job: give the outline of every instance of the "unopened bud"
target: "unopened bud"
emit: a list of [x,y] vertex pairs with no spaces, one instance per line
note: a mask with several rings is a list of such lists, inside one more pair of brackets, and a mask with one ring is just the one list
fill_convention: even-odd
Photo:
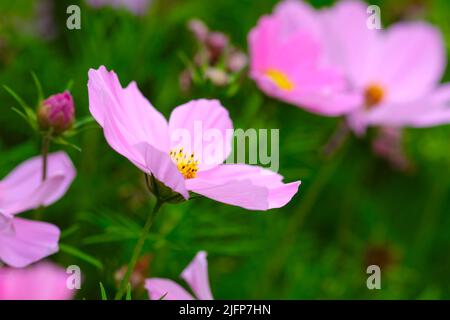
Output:
[[42,102],[38,109],[37,115],[39,124],[41,130],[52,130],[53,134],[58,135],[71,128],[73,124],[75,116],[75,109],[73,99],[69,91],[64,91],[66,92],[56,94],[51,96]]

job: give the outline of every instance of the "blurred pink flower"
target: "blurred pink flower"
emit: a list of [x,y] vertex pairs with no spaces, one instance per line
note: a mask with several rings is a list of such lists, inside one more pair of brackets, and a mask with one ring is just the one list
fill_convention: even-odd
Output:
[[106,6],[110,6],[114,8],[124,8],[136,15],[145,15],[152,1],[153,0],[85,0],[89,5],[95,8]]
[[[213,300],[213,298],[209,284],[207,256],[206,252],[200,250],[191,262],[184,270],[181,275],[181,278],[186,281],[194,293],[196,298],[200,300]],[[146,280],[145,287],[148,291],[151,300],[193,300],[194,298],[191,294],[182,287],[173,281],[168,279],[158,278],[151,278]]]
[[423,22],[403,22],[392,25],[388,30],[368,29],[367,24],[367,4],[359,1],[343,1],[320,14],[323,25],[324,42],[330,61],[343,70],[351,87],[349,92],[362,96],[362,102],[357,109],[348,115],[348,124],[358,134],[363,134],[367,126],[382,126],[401,127],[405,126],[420,127],[431,126],[450,122],[450,85],[439,85],[446,63],[445,49],[441,33],[435,27]]
[[[231,152],[232,146],[232,137],[229,133],[233,126],[226,109],[216,100],[194,100],[173,109],[169,122],[150,103],[140,92],[135,82],[130,83],[124,90],[121,86],[117,76],[113,71],[109,72],[102,65],[98,70],[90,69],[88,86],[90,110],[94,118],[103,128],[106,140],[113,149],[128,159],[145,173],[152,175],[159,181],[185,198],[189,198],[189,190],[217,201],[253,210],[265,210],[285,206],[297,192],[300,182],[284,184],[282,176],[269,170],[256,166],[241,164],[222,164]],[[221,138],[206,142],[197,135],[212,131],[219,134]],[[181,133],[188,135],[180,142],[172,141]]]
[[404,171],[411,168],[411,165],[403,149],[403,130],[399,128],[383,127],[379,127],[377,134],[372,142],[372,149],[375,154],[384,159],[395,169]]
[[48,168],[47,179],[42,183],[41,176],[42,157],[36,157],[26,161],[18,166],[6,177],[0,181],[0,260],[13,267],[23,267],[40,260],[58,251],[58,245],[60,230],[54,225],[15,217],[16,214],[43,206],[48,206],[61,198],[69,187],[75,176],[75,170],[69,157],[63,151],[48,155]]
[[207,80],[215,86],[232,86],[237,83],[241,71],[247,66],[248,60],[246,54],[231,43],[229,38],[225,33],[218,31],[211,31],[203,21],[198,19],[191,19],[188,23],[188,28],[196,38],[199,47],[192,60],[192,63],[180,74],[179,79],[181,89],[185,92],[189,91],[193,84],[198,84],[200,78]]
[[322,43],[320,28],[314,10],[308,5],[301,2],[286,1],[277,6],[273,14],[262,17],[251,31],[248,38],[250,55],[250,75],[256,82],[260,89],[270,96],[322,115],[338,115],[343,114],[357,107],[361,99],[358,95],[346,94],[346,82],[342,75],[326,61]]
[[66,282],[68,276],[63,268],[48,262],[42,262],[24,269],[17,269],[5,267],[0,268],[0,300],[69,300],[73,298],[75,292],[67,288]]

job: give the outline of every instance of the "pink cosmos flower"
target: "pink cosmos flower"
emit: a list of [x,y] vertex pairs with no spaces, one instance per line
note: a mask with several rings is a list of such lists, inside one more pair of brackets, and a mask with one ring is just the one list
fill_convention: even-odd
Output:
[[7,177],[0,181],[0,260],[9,266],[21,268],[40,260],[58,251],[58,245],[60,230],[54,225],[48,223],[29,220],[16,217],[16,214],[43,206],[48,206],[61,198],[69,187],[75,176],[75,170],[69,157],[64,152],[56,152],[48,156],[47,180],[41,182],[42,157],[36,157],[26,161],[13,170]]
[[144,15],[147,11],[148,8],[152,1],[153,0],[86,0],[89,5],[95,8],[106,6],[110,6],[114,8],[124,8],[126,9],[135,15]]
[[347,86],[344,78],[335,67],[331,66],[325,59],[322,41],[321,25],[317,22],[314,10],[308,5],[301,2],[288,1],[277,6],[273,14],[261,18],[255,28],[251,30],[248,38],[250,55],[250,75],[256,82],[260,89],[268,95],[310,111],[324,115],[340,115],[354,109],[360,102],[360,96],[346,92]]
[[5,267],[0,268],[0,300],[69,300],[73,298],[75,292],[67,288],[66,282],[68,276],[63,268],[48,262],[41,262],[41,263],[22,269],[17,269]]
[[126,88],[122,88],[115,73],[107,71],[102,65],[98,70],[90,69],[88,86],[90,110],[95,119],[103,128],[106,140],[113,149],[128,159],[145,173],[151,175],[187,200],[191,191],[221,202],[253,210],[265,210],[281,207],[288,203],[298,190],[300,182],[284,184],[281,175],[259,167],[242,164],[222,164],[231,152],[232,146],[232,136],[228,133],[233,127],[227,111],[217,100],[193,100],[174,109],[168,123],[140,92],[135,82],[130,83]]
[[[198,300],[212,300],[213,298],[209,283],[207,257],[206,252],[200,250],[191,262],[184,270],[181,275],[181,278],[187,282]],[[168,279],[156,278],[151,278],[146,280],[145,287],[148,291],[151,300],[192,300],[195,298],[182,287],[173,281]]]
[[333,8],[320,13],[323,26],[324,41],[330,60],[344,71],[350,86],[350,92],[362,96],[362,102],[357,109],[351,112],[348,117],[349,126],[358,134],[363,134],[367,126],[416,127],[426,127],[450,122],[450,85],[438,85],[446,66],[445,48],[441,34],[435,27],[423,22],[403,22],[392,25],[388,30],[368,29],[367,24],[367,4],[359,1],[343,1],[338,3]]

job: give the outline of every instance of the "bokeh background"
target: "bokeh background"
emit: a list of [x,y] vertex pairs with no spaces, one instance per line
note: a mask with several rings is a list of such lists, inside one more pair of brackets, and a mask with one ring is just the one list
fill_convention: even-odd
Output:
[[[82,1],[21,1],[0,1],[0,84],[9,86],[31,105],[35,106],[37,93],[30,72],[35,71],[47,95],[62,91],[71,80],[78,119],[88,115],[87,70],[102,64],[117,72],[123,85],[135,79],[146,97],[167,116],[175,106],[197,97],[219,98],[230,112],[236,128],[280,128],[280,172],[287,181],[302,179],[300,191],[286,208],[266,212],[253,212],[204,199],[197,199],[178,205],[165,205],[145,243],[145,254],[138,271],[142,277],[166,277],[179,281],[179,274],[199,249],[208,251],[210,281],[214,297],[220,299],[450,299],[450,126],[405,130],[404,149],[411,162],[410,170],[400,171],[373,154],[369,136],[363,139],[350,138],[342,149],[330,159],[325,158],[321,150],[337,127],[340,119],[316,116],[264,96],[243,72],[232,89],[199,82],[187,92],[180,90],[179,77],[199,46],[185,25],[192,18],[200,18],[213,30],[223,31],[237,48],[247,51],[247,35],[260,16],[271,12],[276,0],[153,0],[145,15],[136,16],[127,11],[109,8],[93,9]],[[63,266],[78,264],[82,269],[84,282],[76,298],[100,299],[99,281],[103,283],[110,296],[115,292],[117,271],[127,263],[146,217],[153,205],[153,200],[146,190],[142,173],[107,145],[99,128],[94,125],[70,140],[81,148],[82,152],[54,145],[53,150],[66,149],[79,171],[76,180],[64,198],[44,212],[44,220],[54,222],[62,229],[61,252],[49,258]],[[21,118],[10,109],[18,104],[1,88],[0,93],[0,177],[4,176],[20,162],[39,153],[39,140]],[[449,1],[402,0],[398,1],[372,1],[380,6],[384,26],[409,17],[425,19],[440,28],[448,46],[450,42]],[[366,266],[377,263],[382,268],[382,290],[367,290]],[[81,7],[82,30],[68,30],[66,8],[75,3]],[[139,286],[133,290],[133,298],[146,299],[148,294]],[[316,7],[330,5],[334,1],[310,1]],[[443,80],[450,80],[449,71]]]

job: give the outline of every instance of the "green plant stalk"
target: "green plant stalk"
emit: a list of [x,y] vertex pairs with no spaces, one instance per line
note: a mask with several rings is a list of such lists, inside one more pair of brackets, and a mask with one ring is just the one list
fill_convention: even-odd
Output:
[[42,181],[45,181],[47,177],[48,157],[49,150],[50,146],[50,137],[48,133],[46,133],[43,135],[42,142],[42,148],[41,152],[42,156]]
[[[43,182],[47,179],[48,163],[48,157],[50,146],[50,139],[51,133],[43,133],[42,140],[41,152],[42,158],[42,166],[41,181]],[[40,205],[35,211],[34,216],[35,219],[40,220],[42,217],[44,209],[44,205]]]
[[143,248],[144,243],[150,229],[153,224],[156,215],[164,202],[158,199],[154,208],[151,213],[148,217],[143,229],[142,230],[138,241],[135,246],[132,257],[128,265],[126,273],[124,277],[121,281],[118,291],[115,297],[115,300],[121,300],[126,291],[129,280],[138,260]]
[[325,163],[322,165],[314,179],[313,183],[309,186],[308,191],[304,197],[300,208],[292,214],[288,222],[286,231],[280,242],[279,240],[280,245],[268,264],[266,270],[264,278],[267,279],[265,285],[262,286],[261,291],[263,294],[267,294],[273,283],[285,265],[291,248],[295,241],[306,218],[313,208],[321,192],[337,168],[344,157],[349,146],[346,144],[342,146],[341,151],[338,155],[327,159]]

